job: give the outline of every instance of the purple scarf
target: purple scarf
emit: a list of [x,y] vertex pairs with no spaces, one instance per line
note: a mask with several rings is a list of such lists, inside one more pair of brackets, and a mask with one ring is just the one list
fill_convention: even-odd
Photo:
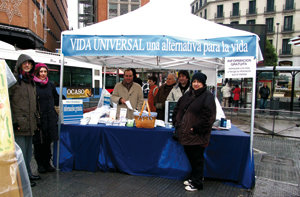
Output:
[[38,78],[35,76],[34,76],[33,80],[36,82],[46,85],[48,82],[48,77],[44,80],[42,80]]

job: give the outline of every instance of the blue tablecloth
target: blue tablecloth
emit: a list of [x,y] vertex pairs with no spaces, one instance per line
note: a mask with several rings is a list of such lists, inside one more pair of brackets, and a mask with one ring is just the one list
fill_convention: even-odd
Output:
[[[60,158],[59,163],[61,171],[81,170],[94,171],[98,170],[107,171],[121,171],[132,175],[155,176],[176,179],[184,179],[189,173],[191,168],[182,146],[171,138],[173,130],[164,128],[144,129],[124,127],[119,127],[99,125],[94,126],[88,125],[84,126],[80,125],[62,125],[60,136]],[[206,159],[204,173],[205,177],[222,179],[232,181],[241,186],[247,188],[253,187],[255,182],[254,162],[251,158],[250,153],[250,136],[246,134],[233,125],[229,131],[213,130],[209,146],[206,148],[205,155]],[[56,164],[56,146],[55,144],[54,157],[54,164]]]

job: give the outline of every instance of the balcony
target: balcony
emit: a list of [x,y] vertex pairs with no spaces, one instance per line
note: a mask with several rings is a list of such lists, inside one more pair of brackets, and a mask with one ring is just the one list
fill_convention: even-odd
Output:
[[279,57],[292,57],[293,55],[293,51],[291,48],[288,50],[284,50],[280,49],[279,52]]
[[283,7],[283,13],[292,12],[294,12],[296,7],[296,3],[295,3],[291,5],[288,5],[284,4]]
[[268,29],[267,27],[267,31],[266,29],[267,32],[267,35],[271,35],[275,34],[275,27],[273,25],[272,29]]
[[214,15],[215,20],[223,20],[224,18],[224,12],[220,13],[215,13],[215,17]]
[[240,16],[240,10],[237,12],[230,11],[230,18],[239,18]]
[[280,33],[285,34],[294,33],[294,25],[293,25],[289,27],[287,27],[283,26],[282,28],[282,32]]
[[252,16],[256,16],[257,14],[257,8],[253,9],[247,9],[246,12],[246,16],[248,17]]
[[275,14],[276,12],[276,6],[275,6],[272,8],[264,7],[264,14],[266,15]]

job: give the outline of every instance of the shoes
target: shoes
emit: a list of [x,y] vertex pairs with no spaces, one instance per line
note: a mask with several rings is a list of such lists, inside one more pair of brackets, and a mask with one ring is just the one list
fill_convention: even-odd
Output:
[[42,178],[38,175],[30,175],[29,177],[30,181],[40,180]]
[[197,187],[192,184],[189,185],[185,187],[185,190],[193,192],[193,191],[202,190],[203,190],[203,183],[202,183]]
[[37,186],[36,185],[36,183],[34,181],[30,181],[30,183],[31,187]]
[[189,178],[188,180],[186,180],[182,183],[187,186],[191,185],[192,182]]
[[41,173],[46,173],[48,171],[43,167],[45,166],[39,165],[38,166],[38,172]]
[[196,191],[199,190],[194,186],[191,184],[187,186],[186,185],[185,190],[189,191],[193,191],[191,192]]
[[57,170],[49,164],[46,168],[46,171],[49,172],[55,172]]

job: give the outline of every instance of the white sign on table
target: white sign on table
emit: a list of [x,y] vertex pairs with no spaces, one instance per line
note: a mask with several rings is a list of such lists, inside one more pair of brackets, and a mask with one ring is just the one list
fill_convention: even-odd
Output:
[[225,78],[255,78],[256,62],[254,58],[255,57],[225,57]]

